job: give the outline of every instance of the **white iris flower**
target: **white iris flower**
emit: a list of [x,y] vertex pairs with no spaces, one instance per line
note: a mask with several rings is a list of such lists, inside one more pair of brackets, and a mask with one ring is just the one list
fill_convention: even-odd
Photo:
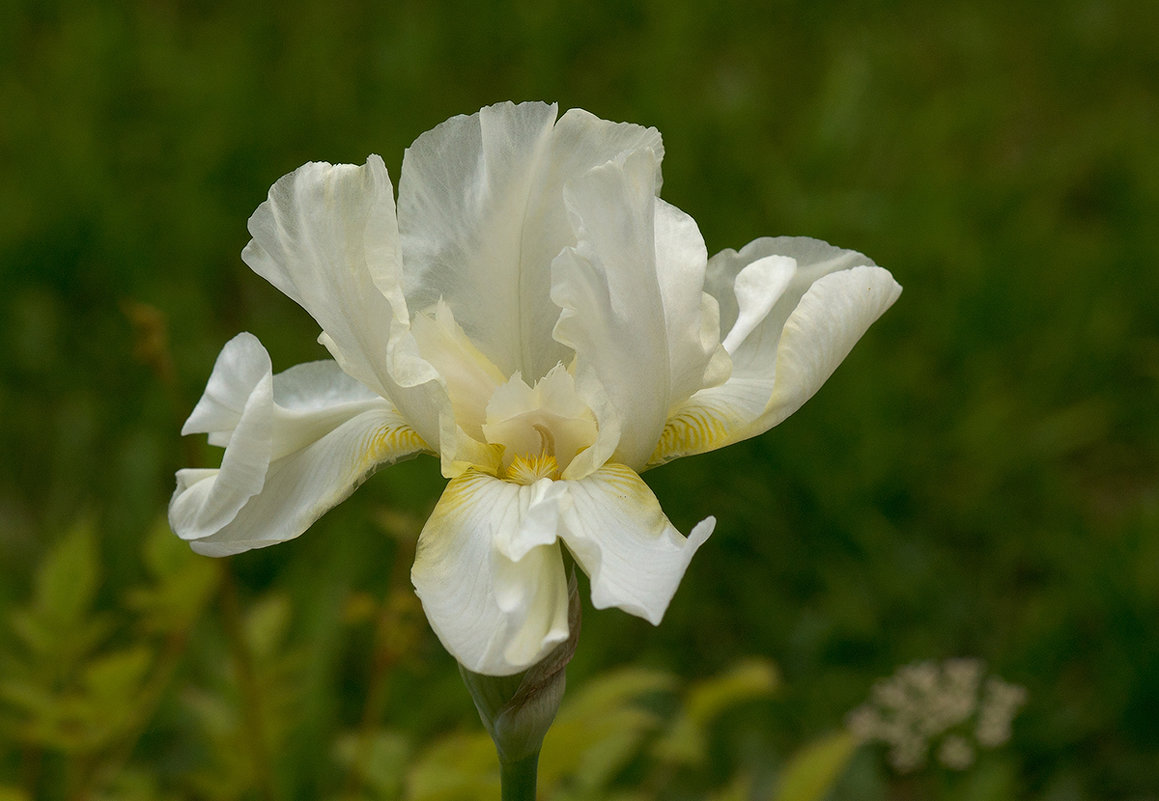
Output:
[[264,347],[246,332],[227,343],[182,434],[203,433],[225,450],[220,469],[180,469],[170,508],[170,525],[200,553],[221,556],[292,539],[345,497],[376,468],[419,453],[436,454],[449,483],[420,535],[412,578],[432,626],[449,653],[472,672],[504,676],[527,668],[568,637],[568,592],[561,543],[590,578],[592,601],[659,623],[693,554],[714,529],[711,516],[682,537],[638,474],[650,467],[759,435],[792,414],[819,388],[872,322],[899,297],[900,285],[863,255],[804,238],[765,238],[709,258],[697,225],[687,214],[659,199],[662,140],[656,129],[607,122],[576,108],[558,118],[554,104],[501,104],[449,120],[419,137],[404,155],[397,202],[383,161],[372,155],[364,166],[309,163],[279,180],[248,222],[253,239],[241,254],[248,265],[313,315],[332,359],[300,365],[275,375]]

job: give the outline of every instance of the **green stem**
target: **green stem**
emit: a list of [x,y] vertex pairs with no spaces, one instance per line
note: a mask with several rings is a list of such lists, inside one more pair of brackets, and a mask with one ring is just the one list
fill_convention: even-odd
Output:
[[514,762],[501,762],[501,801],[536,801],[537,769],[539,750],[530,755]]

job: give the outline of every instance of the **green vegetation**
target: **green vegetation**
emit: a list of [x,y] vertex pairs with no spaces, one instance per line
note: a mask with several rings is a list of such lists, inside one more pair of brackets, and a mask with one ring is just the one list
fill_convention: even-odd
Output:
[[[178,466],[215,464],[216,450],[177,435],[223,343],[242,329],[259,335],[279,370],[322,355],[312,320],[240,262],[246,220],[274,180],[309,159],[355,162],[380,152],[395,177],[406,144],[442,119],[503,99],[545,99],[660,128],[666,145],[664,197],[696,218],[711,252],[769,234],[806,234],[863,251],[892,271],[906,291],[815,399],[770,434],[714,454],[668,465],[645,476],[681,530],[710,513],[719,519],[659,629],[618,612],[587,610],[563,713],[545,742],[540,787],[551,798],[710,798],[1001,799],[1159,799],[1159,430],[1155,412],[1159,389],[1159,58],[1156,11],[1143,2],[975,3],[540,2],[208,3],[14,0],[0,14],[0,660],[0,799],[496,798],[493,755],[456,670],[427,627],[407,581],[414,538],[442,486],[433,459],[388,468],[296,542],[218,562],[195,557],[164,529],[163,514]],[[961,773],[933,766],[901,777],[874,746],[854,749],[838,731],[878,678],[911,661],[973,656],[1029,693],[1010,742]]]

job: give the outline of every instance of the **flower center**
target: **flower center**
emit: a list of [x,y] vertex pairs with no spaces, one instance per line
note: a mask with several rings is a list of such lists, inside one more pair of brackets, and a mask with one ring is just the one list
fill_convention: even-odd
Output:
[[505,480],[524,485],[530,485],[543,478],[557,480],[560,476],[559,466],[554,456],[546,453],[536,455],[520,455],[515,457],[504,471],[503,476]]
[[506,479],[525,484],[543,478],[557,479],[577,454],[594,443],[598,430],[593,413],[576,391],[573,379],[562,365],[558,365],[531,387],[517,374],[496,390],[487,405],[486,420],[481,428],[488,443],[503,446],[500,474]]
[[528,485],[543,478],[559,479],[575,457],[596,443],[598,431],[595,415],[577,390],[574,379],[561,362],[529,386],[519,371],[505,379],[502,372],[480,351],[454,319],[450,306],[441,300],[412,319],[412,334],[423,358],[436,368],[448,392],[455,424],[465,436],[454,442],[451,462],[461,467],[469,465],[509,481]]

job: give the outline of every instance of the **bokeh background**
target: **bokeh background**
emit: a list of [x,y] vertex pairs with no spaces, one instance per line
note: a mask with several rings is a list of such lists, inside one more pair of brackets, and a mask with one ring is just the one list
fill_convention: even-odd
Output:
[[[914,660],[972,656],[1029,692],[1009,744],[968,771],[898,776],[872,746],[858,750],[832,798],[1159,799],[1159,139],[1159,10],[1147,2],[777,2],[648,0],[564,2],[149,2],[9,0],[0,15],[0,798],[337,798],[345,780],[335,745],[346,731],[393,731],[394,755],[478,725],[452,664],[416,612],[406,577],[414,539],[443,484],[432,458],[384,470],[297,541],[205,567],[159,545],[176,467],[216,465],[214,450],[177,435],[222,345],[241,329],[258,334],[279,370],[322,355],[313,321],[241,263],[246,220],[274,180],[307,160],[359,162],[378,152],[396,178],[405,146],[444,118],[504,99],[543,99],[657,127],[665,136],[664,197],[697,219],[711,252],[772,234],[806,234],[867,253],[897,276],[906,291],[810,404],[766,436],[646,475],[681,530],[710,513],[719,519],[659,629],[615,611],[587,612],[569,693],[624,665],[664,671],[689,684],[753,658],[778,666],[776,693],[738,705],[710,727],[694,779],[648,787],[638,760],[621,765],[608,786],[653,797],[701,797],[839,727],[877,679]],[[76,730],[113,714],[57,707],[86,693],[143,700],[126,725],[97,737]],[[160,593],[168,569],[205,579],[173,604],[172,619],[143,624],[142,585]]]

